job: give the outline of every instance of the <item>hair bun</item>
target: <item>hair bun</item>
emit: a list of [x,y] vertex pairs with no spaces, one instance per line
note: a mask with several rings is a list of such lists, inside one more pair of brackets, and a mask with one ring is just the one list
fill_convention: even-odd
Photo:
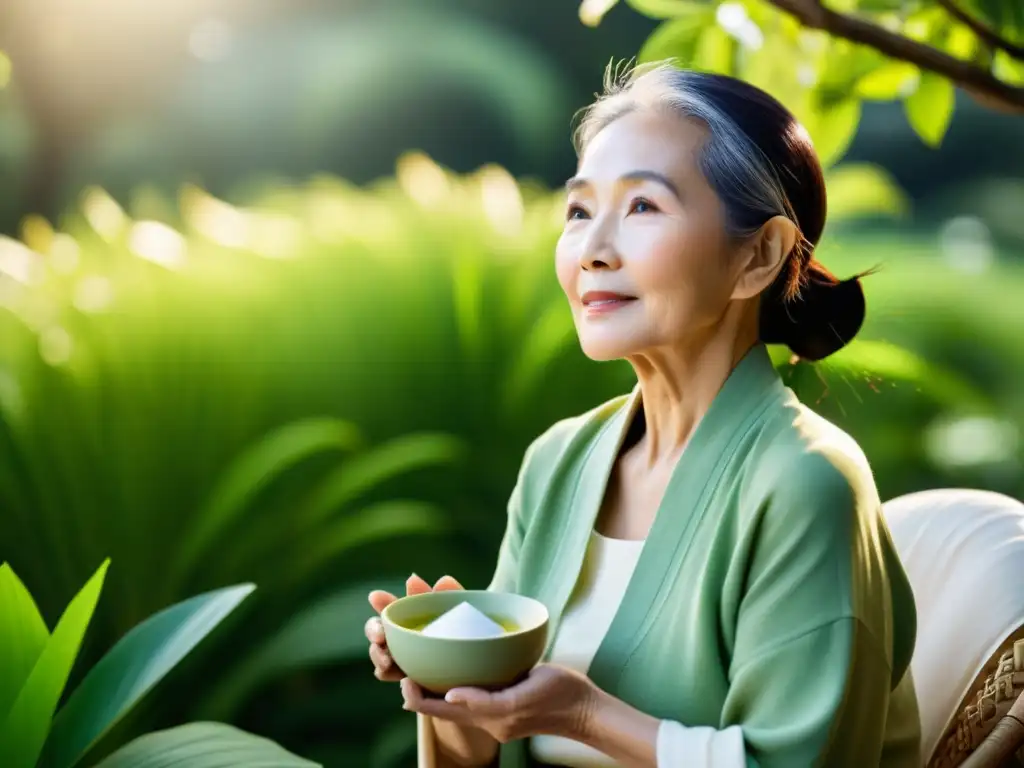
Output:
[[840,282],[819,262],[812,260],[806,267],[804,280],[798,295],[786,302],[768,295],[762,305],[760,323],[762,340],[767,343],[785,344],[798,357],[812,361],[824,359],[849,343],[859,331],[864,321],[866,309],[865,298],[859,275]]

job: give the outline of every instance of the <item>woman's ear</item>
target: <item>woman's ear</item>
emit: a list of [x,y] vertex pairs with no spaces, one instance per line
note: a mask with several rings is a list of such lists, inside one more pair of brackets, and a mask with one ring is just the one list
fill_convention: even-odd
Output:
[[772,284],[790,254],[796,245],[799,235],[796,225],[788,218],[780,215],[774,217],[764,224],[758,232],[749,239],[742,249],[741,271],[739,275],[732,295],[732,299],[748,299],[759,295]]

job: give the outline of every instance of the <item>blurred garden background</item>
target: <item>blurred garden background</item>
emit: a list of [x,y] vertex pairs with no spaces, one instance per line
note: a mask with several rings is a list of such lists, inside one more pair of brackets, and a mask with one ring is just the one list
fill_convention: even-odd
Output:
[[398,588],[411,571],[433,580],[449,572],[471,588],[486,585],[505,520],[505,504],[526,445],[553,421],[582,411],[631,387],[629,367],[585,360],[554,278],[552,256],[564,211],[559,186],[574,170],[570,120],[597,92],[610,59],[677,57],[685,65],[737,74],[769,89],[798,112],[828,165],[831,218],[818,256],[839,274],[880,267],[866,282],[870,316],[859,341],[822,365],[777,361],[799,394],[862,441],[885,497],[937,486],[975,486],[1024,498],[1024,5],[1010,0],[840,0],[825,14],[814,0],[435,0],[92,0],[0,0],[0,533],[0,556],[21,578],[49,626],[107,557],[111,565],[71,682],[133,626],[157,611],[201,592],[252,582],[253,596],[89,752],[93,762],[140,733],[198,719],[231,723],[325,766],[379,768],[411,765],[415,728],[396,687],[374,681],[362,633],[370,588]]

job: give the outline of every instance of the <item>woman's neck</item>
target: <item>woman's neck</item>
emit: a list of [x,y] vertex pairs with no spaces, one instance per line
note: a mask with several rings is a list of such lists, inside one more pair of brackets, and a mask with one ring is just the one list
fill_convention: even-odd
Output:
[[718,337],[685,347],[655,350],[630,360],[636,372],[640,390],[644,424],[643,434],[633,448],[649,470],[664,463],[674,464],[688,443],[694,431],[734,368],[756,343],[757,338]]

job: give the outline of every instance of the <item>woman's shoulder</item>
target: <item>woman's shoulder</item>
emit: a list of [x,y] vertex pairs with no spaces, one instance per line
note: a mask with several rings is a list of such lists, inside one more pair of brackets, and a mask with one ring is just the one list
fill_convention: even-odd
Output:
[[752,445],[748,475],[762,494],[775,496],[804,497],[816,501],[811,506],[833,506],[838,502],[845,501],[872,506],[879,504],[877,490],[869,461],[857,441],[844,430],[790,395],[768,417]]

